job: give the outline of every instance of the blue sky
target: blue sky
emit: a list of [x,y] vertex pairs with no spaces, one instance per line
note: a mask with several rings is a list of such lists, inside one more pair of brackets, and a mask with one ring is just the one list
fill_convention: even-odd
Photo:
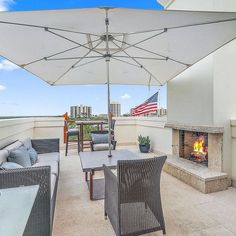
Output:
[[[69,110],[70,105],[78,105],[82,104],[92,106],[94,114],[107,113],[107,91],[105,86],[69,86],[51,87],[35,76],[9,63],[4,58],[0,58],[0,116],[42,115],[60,115]],[[90,0],[49,0],[0,0],[0,11],[28,10],[47,9],[57,9],[70,8],[87,7],[106,6],[127,7],[140,8],[161,9],[161,6],[154,0],[138,0],[134,1],[124,0],[103,0],[98,1]],[[111,100],[116,101],[121,103],[122,113],[129,112],[130,108],[141,103],[156,92],[159,88],[157,87],[148,88],[148,86],[111,86]],[[160,106],[166,107],[166,87],[160,88],[159,99]]]

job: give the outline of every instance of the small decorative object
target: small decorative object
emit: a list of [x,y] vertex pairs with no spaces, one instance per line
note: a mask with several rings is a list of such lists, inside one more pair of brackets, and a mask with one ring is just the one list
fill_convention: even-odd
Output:
[[150,140],[149,136],[145,136],[147,137],[140,135],[139,134],[138,139],[140,152],[144,153],[148,153],[150,149]]

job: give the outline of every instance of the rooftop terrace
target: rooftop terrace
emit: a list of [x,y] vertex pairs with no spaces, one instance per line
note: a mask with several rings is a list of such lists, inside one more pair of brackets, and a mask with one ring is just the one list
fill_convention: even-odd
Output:
[[[230,188],[226,191],[208,194],[204,194],[200,192],[171,176],[163,171],[161,182],[162,201],[167,232],[168,236],[186,235],[203,236],[231,236],[236,235],[236,227],[235,223],[236,215],[236,188]],[[71,150],[69,157],[61,156],[61,172],[60,176],[53,232],[54,236],[76,235],[83,236],[94,236],[115,235],[110,222],[104,219],[104,200],[92,201],[89,200],[89,193],[87,185],[84,180],[84,175],[82,172],[79,159],[76,150]],[[118,147],[119,148],[127,148],[132,151],[137,152],[136,146]],[[148,234],[151,235],[162,235],[162,232]],[[97,177],[101,177],[103,173],[98,173]],[[153,156],[156,154],[147,154],[147,156]]]

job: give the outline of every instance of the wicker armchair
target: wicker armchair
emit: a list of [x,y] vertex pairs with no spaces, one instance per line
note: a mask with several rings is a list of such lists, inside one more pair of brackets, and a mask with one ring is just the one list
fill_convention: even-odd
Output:
[[108,217],[117,236],[130,236],[139,235],[156,231],[162,230],[165,235],[165,226],[162,208],[160,192],[160,177],[162,168],[166,159],[166,156],[165,156],[148,159],[132,160],[118,161],[117,166],[117,178],[111,170],[104,165],[105,183],[105,216]]

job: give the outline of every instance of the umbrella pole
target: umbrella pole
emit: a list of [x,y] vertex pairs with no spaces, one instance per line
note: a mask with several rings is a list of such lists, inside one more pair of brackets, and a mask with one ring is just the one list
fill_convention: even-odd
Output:
[[109,40],[109,26],[108,11],[108,7],[106,10],[106,17],[105,21],[106,27],[106,52],[105,59],[106,63],[107,79],[107,92],[108,102],[107,100],[108,108],[108,134],[109,150],[108,157],[112,158],[111,149],[111,116],[110,99],[110,73],[109,69],[110,59]]

